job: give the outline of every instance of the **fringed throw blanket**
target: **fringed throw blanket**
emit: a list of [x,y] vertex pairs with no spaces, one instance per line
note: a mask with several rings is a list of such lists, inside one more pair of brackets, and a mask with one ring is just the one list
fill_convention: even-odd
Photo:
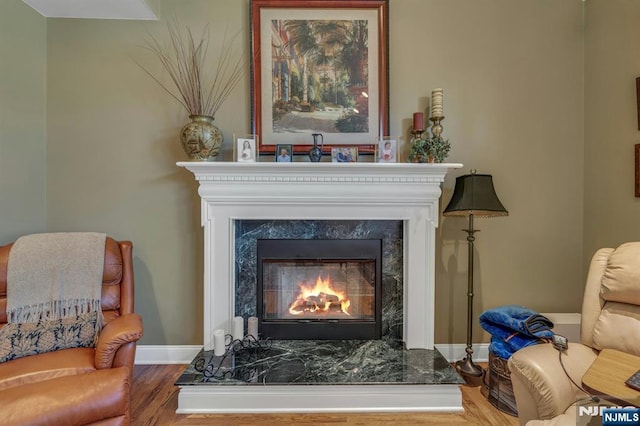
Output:
[[100,305],[106,234],[97,233],[53,233],[24,236],[18,239],[10,251],[7,274],[7,310],[8,324],[0,330],[0,362],[22,356],[65,348],[93,346],[102,325],[102,313]]

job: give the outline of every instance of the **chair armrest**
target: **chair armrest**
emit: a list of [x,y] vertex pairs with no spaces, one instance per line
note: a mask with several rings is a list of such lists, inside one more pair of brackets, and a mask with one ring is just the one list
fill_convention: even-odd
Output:
[[[559,360],[559,352],[550,344],[541,344],[524,348],[518,351],[510,358],[508,362],[520,423],[525,424],[528,420],[551,419],[562,414],[577,400],[587,396],[573,385],[563,370]],[[569,347],[562,355],[562,361],[571,379],[581,386],[581,378],[597,357],[596,352],[591,348],[578,343],[569,343]]]
[[120,347],[128,343],[136,342],[142,337],[143,333],[142,319],[139,314],[132,313],[126,314],[112,320],[105,325],[100,334],[96,345],[95,360],[95,364],[97,369],[111,368],[116,353]]

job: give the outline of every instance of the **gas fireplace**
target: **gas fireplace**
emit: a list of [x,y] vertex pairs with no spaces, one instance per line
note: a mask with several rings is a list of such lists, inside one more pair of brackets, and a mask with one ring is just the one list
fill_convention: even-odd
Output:
[[381,335],[382,300],[381,287],[382,241],[361,239],[356,240],[344,239],[326,240],[262,239],[257,241],[257,309],[260,336],[278,339],[311,339],[316,340],[337,339],[379,339]]

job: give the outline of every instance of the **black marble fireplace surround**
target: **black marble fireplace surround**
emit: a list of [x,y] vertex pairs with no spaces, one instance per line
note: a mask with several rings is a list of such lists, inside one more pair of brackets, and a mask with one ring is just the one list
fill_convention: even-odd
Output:
[[257,272],[258,268],[257,251],[258,240],[270,239],[275,240],[289,239],[294,240],[380,240],[382,245],[381,280],[381,297],[382,315],[380,337],[386,340],[402,340],[403,320],[403,221],[391,220],[297,220],[293,221],[281,220],[236,220],[235,225],[236,246],[235,253],[236,281],[235,292],[235,315],[244,317],[257,316]]

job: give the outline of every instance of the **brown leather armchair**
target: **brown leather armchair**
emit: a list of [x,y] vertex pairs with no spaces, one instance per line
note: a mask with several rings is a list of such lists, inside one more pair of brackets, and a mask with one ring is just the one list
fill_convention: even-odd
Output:
[[[136,344],[143,333],[141,316],[134,313],[134,283],[131,241],[118,242],[108,236],[106,242],[101,301],[105,324],[100,334],[95,348],[72,348],[14,359],[0,364],[0,425],[82,425],[89,424],[112,425],[128,425],[130,421],[130,392]],[[7,265],[12,244],[0,246],[0,328],[7,323],[6,307],[7,277]]]
[[[581,384],[583,376],[597,357],[600,350],[608,348],[640,356],[640,242],[630,242],[622,245],[615,249],[607,248],[598,250],[592,258],[584,292],[581,322],[581,343],[571,343],[562,358],[568,374],[575,383]],[[576,424],[577,412],[576,401],[589,397],[570,382],[558,360],[558,351],[548,343],[524,348],[515,353],[508,361],[518,412],[520,424],[535,425],[540,424],[555,425]]]

